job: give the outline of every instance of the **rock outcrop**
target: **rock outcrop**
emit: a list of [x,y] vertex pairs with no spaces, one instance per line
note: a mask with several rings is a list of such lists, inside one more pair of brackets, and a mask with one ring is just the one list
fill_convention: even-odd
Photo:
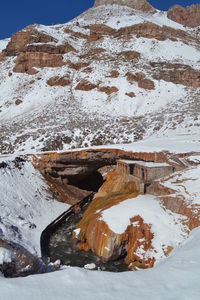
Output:
[[15,33],[11,38],[11,39],[6,48],[4,51],[4,53],[8,56],[15,56],[25,50],[26,45],[34,43],[42,43],[55,42],[55,39],[52,37],[46,34],[37,31],[32,25],[25,30]]
[[108,95],[112,95],[110,94],[117,93],[118,92],[118,88],[114,86],[100,86],[102,87],[98,87],[98,89],[99,91],[107,94]]
[[67,43],[63,44],[53,44],[57,41],[54,38],[37,30],[33,26],[29,26],[25,30],[18,32],[11,37],[11,39],[6,48],[3,52],[4,56],[14,56],[18,55],[16,60],[16,64],[13,70],[15,72],[33,74],[37,73],[32,67],[41,67],[39,68],[48,67],[61,67],[63,64],[62,55],[72,51],[74,52],[76,51],[71,45]]
[[40,52],[52,54],[65,54],[69,52],[75,52],[76,50],[70,45],[68,43],[59,45],[54,45],[45,43],[43,44],[32,44],[28,45],[24,48],[24,52]]
[[76,89],[76,90],[83,91],[89,91],[94,89],[98,86],[86,80],[83,80],[77,84]]
[[155,9],[145,0],[95,0],[95,2],[94,6],[96,7],[101,5],[114,4],[131,7],[132,8],[138,10],[140,10],[150,12],[155,12]]
[[61,54],[52,54],[41,52],[23,52],[18,55],[18,56],[16,60],[16,64],[13,70],[15,72],[33,74],[37,73],[37,71],[33,68],[35,67],[39,67],[41,68],[46,67],[50,67],[54,68],[56,67],[60,67],[64,65],[63,60],[63,58]]
[[154,70],[154,76],[153,74],[154,79],[161,80],[161,79],[167,81],[167,82],[171,82],[175,84],[182,84],[182,85],[194,88],[199,88],[200,86],[200,71],[186,65],[181,64],[161,63],[153,63],[152,61],[151,66]]
[[126,72],[126,77],[129,82],[131,83],[136,82],[138,83],[138,87],[149,90],[151,90],[155,89],[155,85],[153,81],[149,79],[146,78],[145,74],[141,72],[142,73],[136,73],[134,74],[130,72],[128,72],[127,74]]
[[132,36],[136,36],[138,38],[142,37],[149,39],[155,39],[160,41],[164,41],[168,39],[174,41],[180,39],[188,43],[190,40],[197,44],[197,40],[193,37],[187,34],[185,31],[167,26],[166,25],[160,26],[151,22],[147,21],[142,23],[131,25],[132,26],[123,27],[117,30],[112,28],[107,25],[103,24],[95,24],[90,26],[90,34],[88,37],[88,42],[95,42],[102,39],[106,36],[109,36],[115,38],[122,38],[126,40],[130,40]]
[[169,9],[167,14],[168,18],[172,20],[185,26],[192,27],[192,28],[196,27],[200,25],[200,4],[193,4],[193,5],[185,7],[183,7],[179,5],[175,5],[173,6]]
[[62,87],[70,85],[70,81],[68,77],[64,77],[54,76],[56,77],[51,77],[51,78],[47,80],[47,84],[51,86],[62,86]]

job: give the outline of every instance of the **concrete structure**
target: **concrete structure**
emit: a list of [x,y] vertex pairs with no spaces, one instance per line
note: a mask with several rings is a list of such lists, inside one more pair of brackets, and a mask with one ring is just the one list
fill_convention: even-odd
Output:
[[119,172],[132,176],[136,183],[137,188],[140,193],[144,194],[146,191],[146,187],[150,185],[154,180],[167,176],[172,173],[174,172],[174,167],[166,163],[160,163],[150,162],[131,160],[119,160],[117,163],[118,168]]

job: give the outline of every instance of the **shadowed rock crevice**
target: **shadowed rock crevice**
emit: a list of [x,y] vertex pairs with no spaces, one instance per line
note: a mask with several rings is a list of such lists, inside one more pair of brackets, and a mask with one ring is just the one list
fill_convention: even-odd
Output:
[[103,183],[103,178],[101,174],[97,171],[94,171],[94,172],[87,174],[68,177],[68,182],[69,184],[79,188],[80,189],[88,191],[92,191],[97,192]]

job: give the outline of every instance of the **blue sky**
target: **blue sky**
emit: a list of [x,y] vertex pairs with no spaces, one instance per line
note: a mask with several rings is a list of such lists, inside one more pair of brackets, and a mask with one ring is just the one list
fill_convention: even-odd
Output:
[[[0,39],[6,38],[11,36],[14,32],[18,31],[26,26],[30,24],[37,23],[48,25],[60,23],[64,23],[75,17],[85,10],[94,5],[94,0],[31,0],[7,0],[1,2],[0,27]],[[166,10],[171,6],[176,3],[185,6],[190,5],[194,3],[200,3],[200,0],[187,1],[177,0],[176,1],[170,0],[150,0],[149,2],[155,7],[159,9]]]

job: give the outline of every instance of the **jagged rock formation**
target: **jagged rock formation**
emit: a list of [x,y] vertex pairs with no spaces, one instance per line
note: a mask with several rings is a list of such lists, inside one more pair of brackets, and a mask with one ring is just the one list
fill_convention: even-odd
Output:
[[195,28],[194,27],[200,26],[200,4],[193,4],[193,5],[185,7],[183,7],[179,5],[175,5],[173,6],[169,9],[167,14],[168,18],[185,26],[191,27]]
[[155,12],[155,9],[145,0],[95,0],[95,2],[94,6],[96,7],[101,5],[114,4],[125,6],[126,6],[130,7],[134,9],[141,10],[149,12]]

